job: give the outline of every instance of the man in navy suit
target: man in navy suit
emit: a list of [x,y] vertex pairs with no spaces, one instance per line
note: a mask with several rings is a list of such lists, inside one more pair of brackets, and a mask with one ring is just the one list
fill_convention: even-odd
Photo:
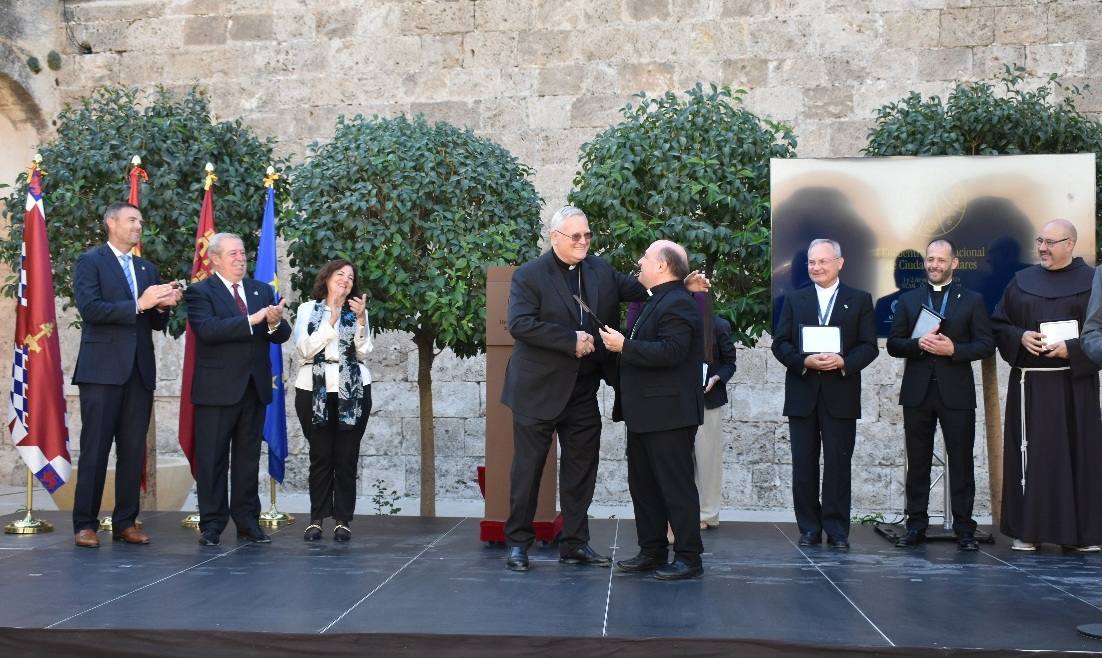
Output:
[[[979,550],[975,535],[976,523],[972,517],[975,489],[973,456],[976,398],[972,362],[994,355],[995,346],[990,319],[981,295],[964,287],[953,275],[959,263],[952,242],[938,238],[927,245],[925,265],[927,282],[900,296],[887,344],[888,354],[907,359],[900,391],[900,403],[903,407],[905,445],[907,454],[906,493],[906,534],[895,543],[899,547],[912,547],[924,542],[927,528],[931,465],[936,424],[940,423],[946,448],[954,530],[958,538],[958,549],[966,551]],[[943,317],[941,322],[921,336],[911,337],[924,305]]]
[[115,505],[112,515],[114,539],[135,544],[149,544],[149,537],[134,526],[140,504],[140,485],[144,464],[146,439],[156,379],[152,332],[165,330],[169,308],[175,306],[182,294],[170,284],[161,284],[158,272],[151,262],[130,253],[141,237],[142,217],[139,210],[128,203],[114,203],[105,210],[104,221],[108,242],[81,255],[74,271],[74,295],[82,323],[82,335],[73,381],[79,388],[82,425],[73,517],[76,546],[93,548],[100,546],[96,531],[112,441],[116,449]]
[[270,343],[283,343],[291,336],[291,327],[283,317],[283,300],[274,305],[274,291],[269,284],[246,277],[247,257],[241,238],[233,234],[221,232],[211,237],[207,248],[214,274],[188,288],[186,294],[188,319],[196,339],[196,363],[192,388],[196,434],[195,456],[201,545],[216,546],[230,518],[234,521],[239,538],[258,543],[270,543],[270,538],[259,526],[260,503],[258,493],[259,458],[265,410],[272,398],[272,377],[269,353]]
[[[786,367],[784,414],[789,418],[793,479],[792,483],[794,510],[800,534],[799,546],[820,545],[824,529],[832,549],[848,550],[851,492],[851,460],[855,444],[856,421],[861,415],[861,371],[878,356],[874,311],[870,293],[840,284],[839,275],[844,263],[840,245],[834,240],[816,239],[809,244],[807,260],[808,273],[814,285],[792,291],[786,296],[775,331],[772,349],[775,358]],[[800,343],[802,326],[833,326],[839,328],[841,348],[839,353],[808,353]],[[822,497],[819,496],[819,465],[820,447],[823,455]]]
[[[703,575],[698,492],[694,478],[694,438],[704,416],[702,319],[696,303],[682,282],[688,275],[688,257],[682,246],[667,240],[657,240],[640,259],[639,281],[651,295],[626,337],[608,326],[599,330],[605,348],[619,355],[619,382],[612,420],[624,420],[627,430],[628,481],[634,507],[640,552],[633,558],[617,562],[618,569],[629,572],[653,571],[659,580],[681,580]],[[667,523],[673,531],[675,561],[667,564]]]

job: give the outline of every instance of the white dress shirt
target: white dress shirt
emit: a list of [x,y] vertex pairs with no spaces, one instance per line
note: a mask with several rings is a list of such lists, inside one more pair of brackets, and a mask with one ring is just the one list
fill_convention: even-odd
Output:
[[[326,392],[335,392],[339,391],[339,332],[330,322],[331,311],[325,304],[317,327],[313,333],[308,332],[309,323],[318,302],[310,300],[301,304],[298,308],[291,340],[304,360],[297,373],[295,383],[297,389],[312,391],[314,386],[312,373],[313,357],[323,350],[326,362],[324,366]],[[363,386],[371,385],[370,373],[364,361],[373,348],[373,344],[368,318],[365,310],[365,322],[362,326],[357,320],[354,338],[356,356],[360,369]]]
[[137,288],[138,284],[134,267],[132,252],[122,252],[109,242],[107,244],[114,254],[121,270],[123,256],[130,256],[126,266],[130,270],[131,279],[134,283],[134,289],[131,291],[134,296],[136,313],[142,313],[137,300],[139,295]]

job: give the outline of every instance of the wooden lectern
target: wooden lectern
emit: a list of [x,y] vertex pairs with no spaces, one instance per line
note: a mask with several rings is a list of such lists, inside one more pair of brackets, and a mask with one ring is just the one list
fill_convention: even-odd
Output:
[[[507,364],[512,351],[513,339],[507,328],[508,299],[512,274],[517,267],[490,267],[487,274],[486,309],[486,412],[484,486],[485,513],[480,525],[480,540],[495,543],[505,543],[504,525],[509,513],[510,471],[513,454],[512,416],[510,409],[500,402]],[[552,543],[561,530],[561,520],[556,511],[557,469],[557,444],[553,437],[542,476],[534,527],[536,540]]]

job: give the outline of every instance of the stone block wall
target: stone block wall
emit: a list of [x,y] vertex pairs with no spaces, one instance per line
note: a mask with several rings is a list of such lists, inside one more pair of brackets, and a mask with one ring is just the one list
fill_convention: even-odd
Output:
[[[914,91],[945,96],[957,81],[994,78],[1006,64],[1022,64],[1033,81],[1057,73],[1070,85],[1092,84],[1079,109],[1102,116],[1102,5],[1094,0],[336,0],[73,0],[61,5],[43,0],[0,4],[0,13],[20,18],[21,33],[0,38],[49,45],[63,54],[63,68],[29,87],[39,107],[54,108],[105,84],[205,86],[218,120],[240,118],[262,134],[278,137],[281,151],[300,163],[312,141],[329,139],[337,115],[420,113],[470,128],[503,144],[533,169],[548,217],[570,191],[580,146],[619,119],[619,111],[638,90],[656,94],[709,82],[744,87],[749,110],[793,125],[802,157],[860,156],[876,107]],[[724,427],[727,431],[725,505],[741,509],[782,510],[789,508],[789,451],[781,410],[783,371],[768,353],[768,338],[741,350]],[[372,357],[374,408],[362,449],[362,488],[380,477],[406,495],[418,494],[418,436],[415,351],[407,336],[382,334]],[[483,359],[458,360],[445,351],[434,365],[439,496],[477,499],[473,470],[481,462],[486,397]],[[892,512],[901,508],[902,428],[896,397],[901,365],[884,353],[868,370],[854,466],[854,508]],[[159,448],[174,453],[180,343],[158,340],[160,380],[156,403]],[[596,500],[602,503],[627,503],[623,428],[607,421]],[[305,489],[305,447],[289,404],[292,437],[287,486]],[[23,481],[13,450],[0,448],[0,477],[14,483]],[[980,511],[986,511],[986,451],[981,437],[976,449]],[[64,331],[66,369],[71,372],[77,334]],[[74,442],[78,425],[74,390],[69,390]],[[610,392],[602,390],[602,408],[611,408]],[[6,398],[9,382],[0,377],[0,393]]]

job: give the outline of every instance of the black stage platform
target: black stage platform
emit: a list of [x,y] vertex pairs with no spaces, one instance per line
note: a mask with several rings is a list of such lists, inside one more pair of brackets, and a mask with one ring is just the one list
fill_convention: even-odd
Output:
[[[948,654],[955,648],[994,654],[1006,649],[1102,651],[1102,642],[1076,634],[1076,625],[1102,622],[1102,554],[1071,554],[1049,546],[1037,554],[1011,552],[1005,538],[972,554],[959,553],[951,543],[929,544],[910,551],[894,548],[866,527],[854,528],[850,553],[796,547],[793,524],[724,522],[719,529],[705,533],[704,579],[664,584],[648,576],[557,564],[557,547],[536,548],[530,573],[507,572],[504,549],[478,542],[478,518],[359,517],[353,525],[353,542],[334,544],[329,525],[323,542],[302,542],[303,522],[275,531],[270,546],[236,542],[231,524],[219,548],[200,547],[195,532],[180,527],[181,512],[142,514],[151,546],[116,544],[101,532],[101,549],[74,548],[68,514],[46,512],[39,515],[56,525],[53,534],[0,537],[0,655],[68,655],[81,646],[85,655],[143,655],[538,655],[576,650],[581,655],[794,655],[803,653]],[[636,553],[633,521],[601,518],[592,522],[593,547],[622,559]],[[126,634],[96,629],[130,629]]]

